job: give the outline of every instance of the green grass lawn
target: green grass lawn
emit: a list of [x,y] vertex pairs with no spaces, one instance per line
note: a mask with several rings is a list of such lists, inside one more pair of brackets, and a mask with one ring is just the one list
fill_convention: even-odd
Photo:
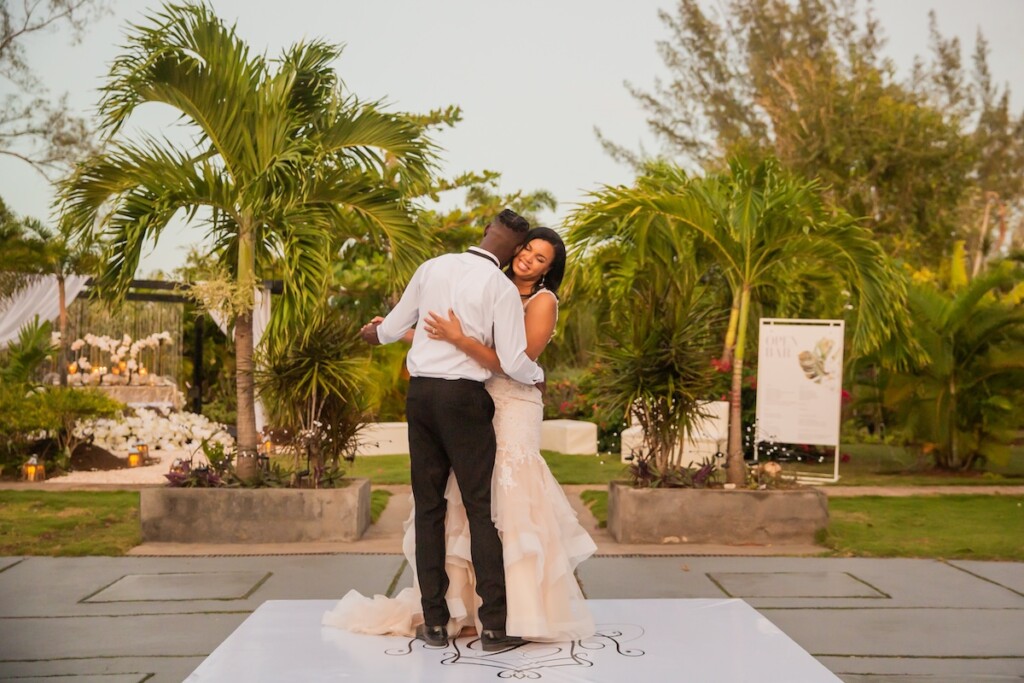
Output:
[[830,522],[824,543],[837,554],[870,557],[931,557],[949,559],[1001,560],[1024,561],[1024,496],[949,495],[941,496],[836,498],[829,501]]
[[392,494],[390,491],[382,490],[372,490],[370,503],[371,507],[371,524],[375,524],[386,507]]
[[607,528],[607,516],[608,492],[599,490],[587,490],[580,493],[580,497],[585,506],[589,509],[597,521],[600,528]]
[[[992,485],[1024,485],[1024,446],[1013,449],[1010,462],[1005,466],[992,466],[989,472],[961,473],[938,473],[927,469],[927,463],[917,462],[913,456],[901,447],[878,444],[849,444],[842,447],[841,452],[850,455],[850,462],[840,464],[840,485],[851,486]],[[606,484],[611,481],[625,478],[625,466],[620,462],[617,454],[603,454],[596,456],[568,455],[544,450],[543,455],[556,479],[563,484]],[[409,484],[409,455],[360,456],[347,466],[348,476],[369,478],[375,484]],[[783,463],[784,469],[830,474],[833,470],[832,464],[791,463]]]
[[[544,450],[543,455],[556,479],[563,484],[604,484],[623,477],[624,467],[615,456],[606,455],[602,456],[567,455]],[[370,478],[374,484],[409,484],[409,455],[386,455],[357,457],[353,463],[347,466],[347,476]]]
[[[921,462],[903,447],[880,444],[844,444],[840,452],[849,455],[849,462],[841,462],[839,467],[840,481],[835,485],[846,486],[909,486],[948,485],[965,486],[988,485],[1024,485],[1024,447],[1016,447],[1012,449],[1009,462],[1005,465],[990,465],[987,472],[949,473],[932,471],[929,461]],[[818,464],[783,462],[784,469],[831,474],[833,470],[833,463]]]
[[[886,497],[871,496],[848,498],[829,499],[830,523],[822,543],[836,555],[864,557],[916,557],[929,558],[1024,561],[1024,496],[968,495]],[[580,496],[602,527],[607,525],[607,491],[584,491]]]
[[27,555],[70,556],[103,555],[120,555],[141,542],[141,532],[139,520],[139,494],[135,492],[76,492],[0,491],[0,556]]

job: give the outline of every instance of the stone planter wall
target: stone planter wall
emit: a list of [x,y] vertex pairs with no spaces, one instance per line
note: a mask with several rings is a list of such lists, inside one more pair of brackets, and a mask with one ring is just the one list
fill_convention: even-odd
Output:
[[622,481],[609,484],[608,529],[618,543],[689,543],[734,545],[747,544],[777,545],[782,544],[814,544],[816,533],[828,525],[827,497],[817,489],[768,490],[676,489],[634,489]]
[[140,511],[143,541],[148,542],[207,543],[286,543],[312,541],[354,541],[361,537],[370,524],[370,480],[355,479],[342,489],[220,489],[154,488],[141,490]]

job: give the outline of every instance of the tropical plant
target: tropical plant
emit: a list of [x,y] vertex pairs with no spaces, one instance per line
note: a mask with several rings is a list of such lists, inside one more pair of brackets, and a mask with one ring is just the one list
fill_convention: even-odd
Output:
[[89,439],[78,432],[75,427],[79,421],[115,417],[126,407],[98,390],[85,388],[49,387],[32,393],[26,399],[25,408],[36,422],[34,426],[38,430],[42,430],[56,444],[55,462],[57,469],[66,470],[70,462],[71,456],[79,444],[86,442]]
[[31,275],[53,276],[57,284],[58,307],[58,332],[57,369],[62,386],[67,384],[68,347],[68,304],[66,290],[66,278],[71,275],[84,275],[92,272],[99,266],[99,253],[91,235],[86,233],[75,236],[68,226],[62,225],[54,229],[35,219],[26,219],[24,223],[24,233],[22,239],[24,256],[17,269]]
[[926,282],[910,286],[909,311],[915,323],[915,333],[925,353],[925,360],[903,371],[880,370],[876,384],[882,404],[904,428],[908,440],[941,469],[968,470],[987,462],[1005,464],[1009,457],[1009,449],[1023,423],[1019,410],[1024,391],[1024,269],[1010,262],[999,263],[968,283],[963,246],[954,252],[952,276],[947,287],[940,288]]
[[[317,40],[289,46],[276,61],[257,55],[205,4],[166,5],[143,24],[130,27],[124,52],[114,61],[99,109],[106,141],[106,150],[86,160],[62,186],[62,212],[69,224],[82,233],[101,229],[107,250],[106,267],[99,285],[111,294],[123,293],[135,273],[144,243],[158,239],[177,212],[207,227],[231,290],[220,300],[235,321],[238,469],[241,478],[255,477],[257,440],[254,406],[252,313],[254,284],[271,268],[284,279],[284,293],[275,303],[271,329],[306,320],[324,298],[337,245],[347,236],[367,237],[390,250],[390,265],[398,272],[410,273],[427,250],[427,241],[417,232],[394,178],[401,177],[404,186],[426,184],[432,169],[433,149],[419,124],[344,92],[332,65],[341,49]],[[136,142],[119,133],[138,106],[155,102],[171,106],[195,135],[190,145],[148,135]]]
[[85,440],[75,429],[76,423],[81,420],[113,416],[123,408],[122,404],[97,391],[62,387],[45,388],[33,385],[41,364],[51,357],[55,349],[52,338],[52,325],[49,321],[39,322],[38,317],[21,329],[18,336],[0,356],[0,470],[6,469],[6,465],[17,464],[32,444],[45,439],[52,439],[57,447],[55,453],[43,453],[54,458],[50,471],[66,469],[72,453],[78,444]]
[[700,415],[699,403],[706,399],[713,382],[708,357],[724,316],[716,313],[714,297],[698,281],[699,273],[692,260],[692,237],[663,220],[647,218],[633,221],[633,215],[611,215],[600,196],[573,215],[568,237],[573,262],[578,264],[569,280],[570,296],[577,302],[588,298],[594,306],[608,310],[596,356],[595,390],[601,405],[610,413],[633,417],[644,431],[644,450],[658,472],[666,472],[678,443]]
[[43,362],[52,355],[54,349],[52,325],[49,321],[40,321],[36,315],[34,319],[22,326],[16,339],[8,344],[7,348],[0,354],[0,383],[18,388],[23,392],[32,386],[33,379]]
[[343,315],[334,308],[314,316],[309,336],[289,329],[278,333],[289,335],[289,340],[276,340],[268,346],[257,373],[257,382],[268,411],[268,419],[275,429],[289,434],[298,459],[300,455],[306,455],[307,471],[315,486],[320,486],[339,466],[340,460],[354,458],[356,434],[366,418],[361,388],[367,383],[368,351],[357,336],[361,322]]
[[[608,187],[594,194],[591,201],[574,215],[569,238],[574,254],[583,260],[589,253],[603,265],[579,269],[585,277],[594,278],[612,266],[625,277],[607,280],[608,296],[614,299],[627,295],[622,285],[642,276],[658,258],[679,273],[713,265],[713,273],[725,283],[731,304],[722,361],[731,363],[730,420],[728,454],[728,481],[742,486],[745,481],[741,424],[743,369],[752,304],[794,278],[794,273],[828,273],[842,281],[851,293],[852,340],[854,352],[867,353],[884,345],[898,354],[915,352],[904,317],[906,292],[902,278],[872,236],[842,212],[825,206],[817,182],[801,180],[782,170],[772,158],[753,165],[734,158],[728,172],[693,178],[677,167],[653,164],[633,187]],[[663,302],[655,299],[645,315],[656,317],[666,314]],[[630,307],[636,302],[624,297]]]

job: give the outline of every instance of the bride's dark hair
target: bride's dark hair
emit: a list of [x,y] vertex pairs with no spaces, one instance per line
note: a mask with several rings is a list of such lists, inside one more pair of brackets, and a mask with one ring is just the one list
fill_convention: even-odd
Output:
[[[554,256],[549,269],[534,285],[532,294],[542,289],[546,289],[557,295],[558,289],[563,279],[567,259],[565,243],[555,230],[547,227],[536,227],[528,231],[523,241],[524,246],[532,240],[540,239],[551,244],[554,250]],[[512,280],[514,273],[511,262],[506,270],[507,276]]]

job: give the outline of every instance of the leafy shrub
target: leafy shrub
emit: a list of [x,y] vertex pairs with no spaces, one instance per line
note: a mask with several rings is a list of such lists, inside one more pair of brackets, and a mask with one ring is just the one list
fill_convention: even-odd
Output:
[[47,471],[66,471],[72,451],[85,440],[75,434],[74,427],[79,420],[115,416],[125,407],[97,390],[54,387],[25,392],[22,385],[0,385],[0,438],[3,442],[3,449],[0,453],[0,463],[5,471],[20,464],[32,444],[47,438],[53,439],[57,447],[55,452],[48,453]]

